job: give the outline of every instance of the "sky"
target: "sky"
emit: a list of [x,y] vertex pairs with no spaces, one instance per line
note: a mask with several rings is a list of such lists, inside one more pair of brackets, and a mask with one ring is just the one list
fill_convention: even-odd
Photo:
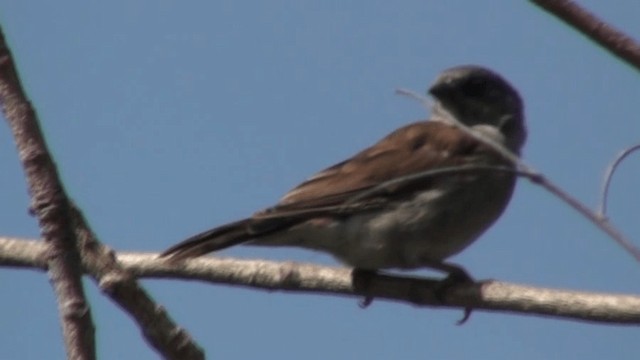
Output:
[[[523,159],[590,206],[596,207],[603,171],[618,151],[640,141],[640,124],[637,106],[640,95],[640,74],[528,2],[442,1],[230,1],[0,1],[0,23],[14,54],[23,84],[35,108],[69,195],[78,203],[103,243],[119,251],[159,251],[195,233],[245,216],[275,203],[286,191],[316,171],[340,161],[403,125],[429,116],[417,102],[393,94],[399,86],[423,93],[441,70],[464,63],[488,66],[510,80],[525,100],[529,134]],[[354,359],[638,359],[640,330],[636,327],[596,324],[516,314],[476,311],[465,326],[454,325],[463,312],[379,301],[363,311],[353,298],[279,293],[186,281],[142,280],[145,287],[204,348],[209,358]],[[508,209],[498,222],[467,250],[451,259],[479,279],[490,278],[534,286],[614,293],[640,294],[640,264],[578,214],[534,184],[522,179]],[[45,272],[2,268],[0,272],[0,359],[61,359],[65,357],[54,297]],[[133,321],[87,280],[86,287],[97,329],[98,356],[102,359],[155,359],[159,356],[146,345]],[[0,126],[0,235],[38,238],[37,221],[26,213],[29,203],[24,177],[7,125]],[[640,246],[639,200],[640,160],[636,154],[622,165],[613,181],[609,207],[612,222]],[[634,37],[640,38],[640,2],[583,0],[582,4]],[[337,265],[329,256],[298,250],[237,247],[219,255]]]

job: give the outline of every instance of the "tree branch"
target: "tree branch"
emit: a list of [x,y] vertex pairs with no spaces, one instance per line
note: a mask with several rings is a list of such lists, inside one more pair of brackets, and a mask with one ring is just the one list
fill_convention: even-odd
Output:
[[[266,290],[357,297],[371,295],[375,298],[395,301],[420,306],[440,307],[494,311],[544,316],[599,323],[640,325],[640,296],[628,295],[618,295],[539,288],[496,281],[485,281],[470,285],[457,286],[448,291],[442,302],[433,295],[440,279],[432,279],[383,275],[375,275],[367,288],[367,294],[360,293],[353,287],[350,268],[327,267],[289,262],[282,263],[259,260],[244,260],[216,257],[206,257],[191,259],[176,264],[157,258],[158,254],[144,253],[120,253],[117,258],[123,269],[138,277],[191,280],[197,280],[218,284],[226,284]],[[0,266],[7,266],[38,269],[45,269],[44,246],[40,241],[8,238],[0,238]]]
[[574,2],[569,0],[532,0],[530,1],[557,17],[601,46],[639,71],[640,71],[640,45],[627,35],[599,18]]
[[69,215],[68,200],[58,176],[56,168],[48,151],[40,129],[35,111],[31,106],[22,88],[10,51],[0,29],[0,102],[6,119],[13,133],[21,162],[25,173],[32,202],[31,209],[38,219],[42,236],[47,246],[46,258],[50,281],[56,296],[66,351],[68,359],[96,359],[94,329],[90,308],[86,299],[81,279],[82,275],[79,256],[75,243],[75,237]]
[[157,304],[137,282],[134,276],[120,264],[114,255],[113,251],[98,241],[85,219],[78,209],[72,204],[71,213],[85,271],[90,274],[102,291],[133,317],[140,328],[147,342],[167,359],[183,360],[188,359],[199,360],[205,358],[203,350],[196,344],[187,331],[177,325],[163,307]]
[[58,302],[68,359],[96,359],[94,331],[88,302],[85,297],[81,279],[84,270],[91,274],[105,294],[127,311],[136,321],[148,343],[166,359],[204,359],[203,351],[184,330],[177,326],[162,307],[154,303],[152,299],[118,263],[110,250],[98,242],[81,213],[70,201],[59,178],[55,165],[45,143],[36,115],[23,90],[8,47],[0,28],[0,102],[13,133],[27,178],[32,199],[32,210],[38,217],[45,244],[38,243],[42,250],[39,256],[42,267],[48,270]]

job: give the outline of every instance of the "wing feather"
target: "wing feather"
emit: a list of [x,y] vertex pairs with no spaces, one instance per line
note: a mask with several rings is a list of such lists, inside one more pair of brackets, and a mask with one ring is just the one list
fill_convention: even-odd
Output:
[[[477,156],[497,156],[492,150],[449,124],[433,122],[418,122],[398,129],[371,147],[342,162],[332,166],[316,174],[286,194],[276,206],[257,213],[251,217],[198,234],[167,250],[163,256],[175,259],[197,256],[258,238],[316,217],[330,217],[347,216],[353,212],[360,212],[381,207],[387,203],[388,198],[409,195],[416,190],[427,190],[442,181],[451,181],[448,177],[422,178],[416,181],[406,182],[380,193],[364,196],[365,192],[387,181],[408,175],[439,168],[463,165],[469,162],[477,163]],[[358,202],[350,203],[353,198],[358,198]]]
[[[393,132],[371,147],[366,149],[347,160],[321,171],[287,193],[276,206],[257,214],[257,217],[271,217],[286,213],[290,214],[295,212],[339,206],[349,199],[384,182],[403,176],[441,167],[463,165],[474,157],[490,151],[478,151],[483,145],[451,125],[433,121],[410,124]],[[419,185],[427,189],[434,182],[426,179],[420,184],[412,184],[412,189]],[[402,187],[395,190],[402,191]]]

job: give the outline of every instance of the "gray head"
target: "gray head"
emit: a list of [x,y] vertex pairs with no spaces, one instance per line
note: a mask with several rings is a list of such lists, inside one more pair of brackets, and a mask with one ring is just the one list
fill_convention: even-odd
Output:
[[519,153],[526,139],[526,130],[524,122],[524,105],[518,93],[508,82],[495,72],[483,67],[471,65],[467,65],[447,69],[437,78],[434,84],[429,90],[435,101],[432,111],[435,118],[444,121],[451,116],[468,126],[489,125],[498,129],[504,137],[504,143],[512,152]]

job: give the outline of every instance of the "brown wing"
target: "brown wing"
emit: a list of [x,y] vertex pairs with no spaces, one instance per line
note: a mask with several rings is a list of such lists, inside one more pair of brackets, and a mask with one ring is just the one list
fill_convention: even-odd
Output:
[[[359,153],[347,160],[318,173],[286,194],[276,206],[258,213],[252,217],[203,232],[192,237],[166,251],[163,256],[178,259],[197,256],[248,241],[257,241],[264,236],[317,216],[336,216],[347,215],[352,211],[360,211],[376,207],[385,202],[385,197],[400,196],[415,189],[425,190],[434,185],[434,178],[425,178],[390,189],[386,190],[384,194],[362,197],[363,193],[387,181],[412,174],[439,168],[457,166],[476,161],[478,157],[486,156],[492,152],[485,146],[462,132],[451,125],[438,122],[419,122],[398,129],[373,146]],[[355,197],[361,198],[351,207],[346,207],[345,202],[353,201]],[[446,177],[442,177],[439,181],[447,181]]]
[[[398,129],[371,147],[366,149],[347,160],[321,171],[286,194],[276,206],[260,213],[256,214],[256,218],[267,218],[293,215],[306,213],[310,215],[339,206],[360,193],[390,180],[406,175],[443,167],[462,165],[476,157],[489,152],[483,145],[451,125],[439,122],[418,122]],[[427,178],[421,185],[425,188],[429,186]]]

